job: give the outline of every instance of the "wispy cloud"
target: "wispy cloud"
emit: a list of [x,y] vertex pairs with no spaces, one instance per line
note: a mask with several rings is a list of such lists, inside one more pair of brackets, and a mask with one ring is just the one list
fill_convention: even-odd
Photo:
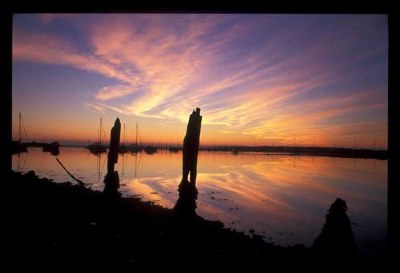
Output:
[[99,105],[87,102],[85,102],[84,105],[87,109],[94,111],[94,112],[104,114],[105,110],[105,108]]
[[[90,15],[86,22],[83,15],[74,17],[74,21],[81,20],[85,22],[84,27],[77,27],[85,38],[85,50],[78,46],[77,42],[60,32],[57,36],[43,31],[31,32],[15,27],[13,38],[13,59],[19,60],[69,66],[101,75],[116,80],[116,84],[104,86],[91,95],[92,99],[85,106],[96,111],[108,110],[140,117],[167,118],[186,122],[188,113],[196,105],[203,109],[205,125],[218,125],[220,132],[235,134],[238,130],[246,135],[262,138],[277,138],[286,139],[300,128],[310,139],[322,129],[321,121],[337,120],[344,115],[350,116],[376,109],[385,110],[387,101],[370,102],[379,94],[387,92],[387,78],[372,79],[374,75],[385,75],[383,64],[387,61],[387,34],[377,22],[379,18],[370,22],[368,17],[353,18],[349,16],[269,16],[259,15],[254,17],[241,15],[204,15],[151,14],[147,15]],[[56,20],[72,24],[68,14],[57,16],[45,14],[39,16],[45,25],[50,26]],[[371,87],[367,90],[358,83],[364,78]],[[378,56],[380,61],[370,61]],[[344,121],[336,121],[338,127]],[[365,123],[360,127],[370,126]]]
[[132,81],[135,77],[130,78],[127,72],[110,63],[104,61],[91,54],[85,54],[79,53],[73,43],[61,37],[57,37],[53,35],[32,33],[27,33],[18,29],[14,29],[13,36],[13,59],[50,64],[63,65],[71,66],[75,68],[97,73],[107,77],[114,78],[126,82]]
[[53,20],[60,19],[73,18],[77,15],[71,14],[61,14],[59,13],[55,14],[47,13],[43,13],[45,14],[40,14],[39,17],[43,23],[48,24],[52,22]]
[[115,98],[126,96],[126,95],[134,93],[135,91],[133,87],[129,85],[119,85],[115,86],[106,86],[99,90],[95,97],[96,99],[103,100],[109,100]]

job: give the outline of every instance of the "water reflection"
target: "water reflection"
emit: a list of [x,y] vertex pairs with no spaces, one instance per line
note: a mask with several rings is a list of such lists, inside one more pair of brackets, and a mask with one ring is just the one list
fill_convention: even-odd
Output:
[[95,154],[96,158],[96,171],[98,178],[97,182],[100,183],[101,181],[102,175],[106,161],[106,157],[103,157],[102,159],[102,153],[98,153],[100,154]]
[[[310,246],[321,231],[327,206],[339,196],[345,200],[350,209],[349,216],[352,221],[358,224],[353,227],[359,252],[372,253],[379,252],[385,246],[386,233],[387,161],[368,159],[355,159],[320,157],[296,156],[294,165],[294,156],[280,155],[263,155],[240,153],[235,156],[229,153],[199,152],[197,180],[202,182],[197,185],[197,214],[207,219],[222,221],[226,227],[247,231],[254,229],[256,233],[264,235],[266,240],[271,240],[278,244],[289,245],[300,243]],[[174,208],[179,198],[176,185],[181,182],[182,152],[172,153],[160,151],[153,155],[141,154],[135,155],[125,154],[126,163],[122,173],[122,154],[116,166],[119,171],[120,186],[119,191],[124,196],[141,196],[143,200],[152,201],[169,208]],[[104,187],[103,180],[98,180],[97,162],[99,158],[91,154],[87,150],[76,148],[61,148],[60,159],[75,176],[88,183],[91,188],[102,191]],[[60,182],[70,180],[52,156],[37,149],[29,149],[24,167],[20,164],[20,171],[34,170],[38,175],[52,178]],[[13,155],[13,169],[18,169],[18,155]],[[100,170],[102,179],[105,175],[104,168]],[[101,165],[105,164],[102,156]]]

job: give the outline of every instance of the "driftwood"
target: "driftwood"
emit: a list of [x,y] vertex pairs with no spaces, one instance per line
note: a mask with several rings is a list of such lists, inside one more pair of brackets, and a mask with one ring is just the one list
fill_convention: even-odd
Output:
[[84,186],[86,184],[83,181],[77,178],[69,172],[66,168],[57,157],[56,159],[57,161],[61,166],[67,173],[70,177],[76,181],[80,186]]

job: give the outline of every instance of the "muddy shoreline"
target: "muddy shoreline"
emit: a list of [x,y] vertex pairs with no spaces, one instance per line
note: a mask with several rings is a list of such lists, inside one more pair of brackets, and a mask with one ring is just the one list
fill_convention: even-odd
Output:
[[272,257],[303,257],[312,256],[312,250],[301,245],[289,247],[277,246],[266,242],[258,235],[251,236],[224,228],[220,221],[208,221],[195,214],[188,217],[177,213],[172,209],[163,208],[149,202],[144,202],[137,198],[127,198],[87,189],[69,182],[63,183],[54,183],[49,179],[37,177],[32,171],[25,174],[11,172],[7,184],[11,198],[8,202],[10,209],[9,221],[12,256],[18,260],[31,261],[37,264],[83,264],[99,266],[113,264],[124,266],[134,266],[139,264],[170,263],[178,258],[188,262],[196,263],[200,261],[211,264],[261,264]]

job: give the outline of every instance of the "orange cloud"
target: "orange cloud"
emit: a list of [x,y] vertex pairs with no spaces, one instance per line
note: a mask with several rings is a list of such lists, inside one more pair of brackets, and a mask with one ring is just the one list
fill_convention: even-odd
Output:
[[[218,135],[230,141],[237,140],[238,133],[247,141],[274,139],[278,143],[290,143],[294,135],[301,134],[306,144],[316,138],[327,141],[350,121],[321,126],[322,122],[380,109],[382,114],[387,105],[387,101],[370,102],[373,94],[386,92],[384,78],[379,88],[367,90],[355,90],[353,78],[375,74],[377,68],[373,65],[354,68],[359,63],[385,53],[385,46],[369,47],[348,59],[348,50],[359,43],[360,33],[353,37],[346,27],[337,32],[320,34],[317,39],[310,37],[312,43],[303,38],[315,21],[311,20],[268,38],[252,39],[248,32],[255,31],[259,26],[277,28],[279,24],[275,17],[256,16],[254,20],[244,15],[238,24],[239,16],[221,15],[136,15],[107,16],[93,15],[81,29],[88,41],[86,51],[80,50],[75,41],[66,40],[66,36],[29,32],[14,27],[13,44],[13,59],[63,65],[99,74],[118,81],[117,83],[99,88],[83,106],[98,112],[113,111],[117,113],[143,118],[173,120],[185,124],[192,109],[197,106],[202,108],[204,132],[210,142],[212,135]],[[67,20],[70,15],[41,15],[42,21],[50,25],[55,20]],[[353,123],[361,131],[367,131],[370,125]],[[318,89],[320,93],[316,98],[306,96]],[[331,86],[346,81],[350,82],[338,87],[336,92]],[[296,41],[303,44],[300,51],[292,46]],[[345,26],[345,21],[340,21],[339,26]],[[347,38],[338,41],[341,34]],[[253,46],[249,41],[258,44]]]

